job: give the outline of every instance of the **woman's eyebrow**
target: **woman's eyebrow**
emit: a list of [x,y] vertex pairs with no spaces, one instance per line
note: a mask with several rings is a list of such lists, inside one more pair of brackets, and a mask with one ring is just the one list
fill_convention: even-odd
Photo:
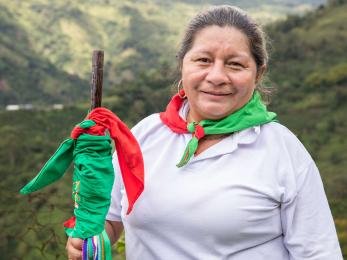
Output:
[[247,53],[243,52],[235,52],[237,53],[233,53],[227,56],[227,59],[238,58],[244,59],[248,59],[250,57]]
[[225,59],[228,60],[226,61],[233,60],[244,62],[247,62],[249,60],[248,56],[238,55],[233,55],[235,56],[231,56]]
[[[248,59],[249,57],[250,56],[246,53],[242,51],[243,52],[238,51],[240,52],[234,52],[231,54],[226,56],[226,59],[237,58]],[[213,53],[207,50],[201,49],[197,49],[196,51],[195,49],[193,53],[192,51],[192,55],[209,55],[213,56]]]
[[211,52],[203,50],[197,50],[193,52],[192,55],[200,55],[198,54],[202,55],[201,54],[207,55],[211,55]]

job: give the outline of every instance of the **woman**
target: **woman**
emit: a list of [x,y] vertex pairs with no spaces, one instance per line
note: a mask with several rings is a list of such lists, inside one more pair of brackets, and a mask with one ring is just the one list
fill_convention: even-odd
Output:
[[[333,221],[319,173],[312,159],[301,143],[288,129],[276,122],[276,114],[267,111],[259,96],[266,94],[259,86],[267,65],[268,60],[264,35],[259,27],[249,16],[239,9],[231,6],[218,6],[198,14],[189,24],[178,55],[181,78],[178,95],[173,98],[165,113],[151,115],[143,120],[132,129],[141,147],[145,165],[145,189],[135,204],[132,213],[127,216],[128,205],[116,158],[114,164],[117,177],[113,188],[112,201],[106,223],[107,232],[113,244],[125,228],[127,259],[327,259],[342,259]],[[76,260],[80,257],[81,240],[69,239],[67,246],[69,257]]]

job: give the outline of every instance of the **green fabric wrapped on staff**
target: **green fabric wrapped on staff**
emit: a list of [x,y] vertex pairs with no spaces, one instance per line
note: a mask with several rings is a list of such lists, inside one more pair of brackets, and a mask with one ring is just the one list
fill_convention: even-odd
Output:
[[115,144],[122,176],[129,201],[129,214],[135,202],[140,195],[144,187],[144,171],[142,155],[138,143],[124,123],[110,111],[104,108],[96,108],[88,115],[87,119],[75,127],[71,134],[71,138],[64,141],[34,179],[21,189],[20,193],[27,194],[38,190],[54,182],[63,176],[68,167],[74,162],[72,197],[74,201],[74,216],[68,220],[64,224],[67,235],[71,237],[84,239],[83,248],[83,259],[111,259],[111,245],[104,228],[106,215],[109,209],[112,189],[114,180],[114,171],[112,163],[112,154],[111,137],[115,142]]

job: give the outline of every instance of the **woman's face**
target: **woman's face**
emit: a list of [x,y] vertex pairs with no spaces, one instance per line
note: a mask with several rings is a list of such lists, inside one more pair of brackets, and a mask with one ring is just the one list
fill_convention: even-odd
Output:
[[188,116],[188,120],[198,122],[205,119],[220,119],[230,114],[239,109],[248,102],[251,97],[256,86],[257,70],[255,62],[249,48],[248,38],[240,31],[233,27],[229,27],[209,26],[196,33],[192,48],[188,51],[184,57],[182,65],[182,83],[189,103],[190,109]]

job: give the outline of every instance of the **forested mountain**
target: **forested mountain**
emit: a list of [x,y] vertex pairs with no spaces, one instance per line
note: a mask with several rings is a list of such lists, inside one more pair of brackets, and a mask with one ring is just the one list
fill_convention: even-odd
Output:
[[[0,1],[0,95],[2,104],[9,102],[62,102],[79,104],[59,111],[0,111],[0,120],[5,123],[0,126],[0,171],[3,177],[0,186],[1,205],[0,212],[0,223],[3,228],[0,237],[0,259],[66,259],[64,252],[65,235],[61,223],[72,215],[72,203],[70,197],[71,171],[58,183],[29,196],[20,196],[17,191],[40,170],[43,164],[66,137],[73,126],[83,119],[88,108],[90,57],[93,49],[100,48],[106,50],[104,105],[114,111],[131,126],[146,115],[162,110],[169,97],[170,87],[176,76],[174,56],[183,24],[205,1],[194,0],[170,1],[157,0],[149,1],[95,1],[56,1],[50,5],[45,1]],[[280,122],[289,127],[303,142],[318,164],[333,213],[344,255],[347,260],[347,158],[345,134],[347,130],[346,114],[347,110],[347,0],[335,0],[324,6],[319,6],[319,1],[304,1],[318,8],[304,15],[290,15],[286,20],[268,24],[265,28],[271,40],[271,51],[269,69],[269,79],[264,83],[273,85],[277,90],[269,109],[278,113]],[[254,1],[240,1],[251,10],[262,12],[271,7],[283,11],[275,17],[281,17],[287,8],[301,10],[303,1]]]
[[347,107],[347,0],[330,1],[330,5],[322,7],[302,17],[295,16],[289,17],[286,21],[270,25],[267,30],[272,40],[272,47],[273,51],[269,68],[271,82],[277,89],[277,95],[274,99],[271,108],[279,113],[280,121],[289,127],[297,134],[316,161],[321,172],[330,204],[332,208],[339,233],[340,241],[345,257],[347,257],[347,179],[346,175],[347,163],[347,141],[345,137],[347,130],[347,123],[346,119]]
[[42,56],[31,45],[28,35],[30,32],[21,27],[13,13],[10,13],[8,9],[0,4],[0,98],[0,104],[26,103],[35,101],[43,103],[51,103],[64,101],[67,102],[73,102],[72,98],[77,96],[86,82],[77,76],[71,75],[52,64],[47,58]]
[[[277,110],[285,122],[293,128],[307,143],[313,155],[317,157],[323,167],[328,167],[322,171],[335,177],[344,179],[344,173],[346,168],[347,154],[345,150],[347,146],[343,133],[347,130],[346,116],[347,108],[347,28],[346,22],[347,6],[347,1],[335,1],[329,6],[323,7],[303,17],[291,17],[285,22],[274,24],[268,27],[268,31],[273,43],[273,51],[270,66],[270,78],[278,91],[278,95],[274,100],[272,107]],[[330,186],[329,192],[336,192],[337,187]],[[339,194],[346,197],[347,193]]]
[[[105,89],[112,89],[116,92],[124,92],[124,83],[133,82],[137,80],[140,74],[152,74],[164,67],[174,68],[175,53],[178,43],[178,39],[187,21],[196,11],[209,4],[218,4],[228,2],[218,0],[212,1],[192,0],[178,1],[157,0],[125,1],[110,0],[100,1],[74,1],[62,0],[58,1],[36,0],[23,1],[19,0],[6,1],[0,0],[0,105],[15,103],[44,103],[48,104],[58,102],[69,104],[80,101],[88,97],[88,83],[90,75],[90,64],[91,54],[94,49],[105,49]],[[298,1],[259,0],[245,1],[238,0],[232,3],[249,10],[257,17],[265,21],[271,21],[283,17],[288,13],[301,13],[305,10],[324,2],[324,0]]]

